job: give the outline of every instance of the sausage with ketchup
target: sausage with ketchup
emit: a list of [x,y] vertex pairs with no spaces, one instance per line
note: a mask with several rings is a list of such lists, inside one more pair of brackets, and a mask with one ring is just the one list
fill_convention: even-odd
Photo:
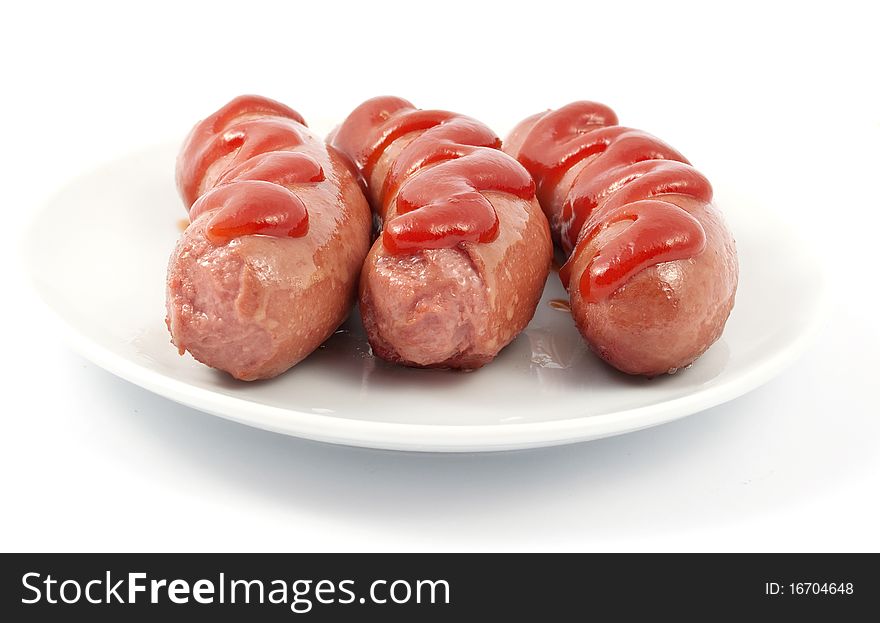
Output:
[[680,153],[647,133],[618,125],[615,113],[606,106],[590,102],[576,102],[554,111],[539,113],[522,121],[514,130],[503,148],[529,169],[537,184],[537,193],[556,240],[568,258],[559,275],[569,291],[572,313],[578,328],[591,348],[607,362],[626,373],[652,376],[673,372],[691,363],[719,338],[733,306],[738,277],[735,243],[712,199],[712,186]]
[[370,243],[370,209],[347,160],[309,131],[298,113],[277,102],[254,95],[235,99],[195,126],[184,144],[177,163],[177,184],[192,219],[170,258],[167,282],[167,324],[179,352],[188,351],[198,360],[242,380],[266,379],[280,374],[307,356],[329,337],[349,313],[354,301],[358,276]]
[[422,367],[478,368],[492,360],[529,323],[541,295],[551,261],[552,245],[547,223],[535,198],[533,179],[520,164],[500,150],[500,139],[489,128],[474,119],[450,112],[418,109],[399,97],[377,97],[358,106],[330,138],[332,145],[348,155],[362,173],[381,233],[369,253],[362,272],[359,303],[363,320],[374,354],[393,362]]

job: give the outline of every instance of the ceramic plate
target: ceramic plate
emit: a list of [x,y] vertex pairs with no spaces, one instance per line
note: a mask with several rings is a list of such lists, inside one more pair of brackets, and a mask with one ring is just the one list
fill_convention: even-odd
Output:
[[677,419],[732,399],[771,379],[802,350],[821,317],[822,297],[817,264],[785,227],[768,226],[766,209],[716,184],[716,197],[737,239],[742,272],[736,305],[722,338],[694,365],[674,375],[651,380],[626,376],[606,366],[586,349],[568,313],[554,308],[550,302],[566,297],[557,277],[552,273],[532,324],[490,366],[468,373],[395,367],[372,357],[356,314],[323,346],[302,363],[275,380],[241,383],[176,353],[163,322],[166,261],[180,233],[179,224],[185,214],[173,183],[176,143],[142,150],[80,177],[63,190],[40,212],[25,239],[25,258],[38,293],[59,318],[71,345],[89,360],[124,379],[177,402],[248,425],[315,440],[378,448],[426,451],[487,451],[570,443],[628,432]]

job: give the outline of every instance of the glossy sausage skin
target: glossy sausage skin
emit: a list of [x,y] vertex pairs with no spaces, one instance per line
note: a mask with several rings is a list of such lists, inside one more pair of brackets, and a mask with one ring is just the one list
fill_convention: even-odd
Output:
[[551,225],[554,238],[568,258],[559,275],[569,291],[572,314],[583,337],[598,355],[622,372],[650,376],[671,373],[694,362],[721,334],[734,303],[739,272],[734,241],[712,199],[712,186],[680,153],[647,133],[620,126],[612,109],[594,102],[576,102],[554,111],[536,114],[522,121],[512,132],[503,149],[528,168],[536,181],[538,197]]
[[173,342],[181,353],[188,351],[198,360],[242,380],[270,379],[295,365],[327,339],[347,316],[353,306],[359,272],[370,244],[370,208],[346,160],[308,130],[298,113],[277,102],[257,96],[241,96],[195,126],[183,146],[177,161],[177,183],[191,220],[170,258],[166,291],[167,323]]
[[533,315],[549,270],[552,248],[548,225],[535,197],[532,177],[512,158],[499,151],[500,139],[481,122],[452,112],[420,110],[399,97],[377,97],[356,108],[330,139],[332,145],[349,156],[364,178],[380,233],[369,253],[362,272],[359,304],[373,353],[389,361],[420,367],[477,368],[488,363],[521,332]]

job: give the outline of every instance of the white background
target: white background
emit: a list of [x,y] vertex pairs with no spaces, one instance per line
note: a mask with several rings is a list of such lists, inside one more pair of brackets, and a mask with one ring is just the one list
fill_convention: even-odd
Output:
[[[261,3],[19,3],[2,9],[2,203],[3,325],[0,549],[5,550],[880,550],[880,435],[877,272],[880,157],[877,20],[857,3],[734,3],[724,8],[657,1],[638,6],[604,2],[462,3]],[[729,404],[662,427],[611,439],[560,448],[489,455],[418,455],[333,447],[250,429],[173,404],[117,379],[75,355],[62,344],[26,284],[15,243],[43,201],[75,176],[114,157],[153,143],[182,137],[192,123],[242,91],[279,98],[309,117],[340,119],[367,96],[399,94],[423,107],[456,109],[504,131],[519,117],[582,98],[612,104],[624,124],[645,128],[679,148],[712,179],[721,179],[781,215],[828,266],[833,300],[830,318],[811,351],[774,382]]]

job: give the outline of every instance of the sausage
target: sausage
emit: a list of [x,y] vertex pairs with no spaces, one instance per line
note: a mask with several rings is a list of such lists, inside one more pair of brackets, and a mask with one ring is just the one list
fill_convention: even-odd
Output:
[[553,248],[548,225],[535,196],[534,181],[524,168],[500,150],[500,139],[482,123],[460,114],[416,109],[410,102],[396,97],[377,97],[358,106],[328,140],[351,159],[363,176],[380,234],[367,257],[361,276],[359,306],[374,355],[408,366],[474,369],[487,364],[523,330],[535,312],[549,269]]
[[559,275],[569,292],[572,313],[579,330],[592,350],[613,366],[628,374],[652,376],[673,372],[690,364],[720,337],[734,303],[738,274],[735,242],[713,202],[711,184],[679,152],[645,132],[620,126],[614,112],[604,105],[582,101],[526,118],[513,130],[503,149],[521,162],[535,178],[539,200],[549,220],[554,239],[568,257]]
[[167,275],[166,322],[175,346],[207,365],[225,371],[241,381],[275,377],[303,359],[328,338],[350,313],[356,293],[358,274],[370,245],[370,208],[346,159],[309,131],[300,115],[283,104],[257,96],[240,96],[195,126],[179,153],[176,170],[177,186],[192,219],[171,256]]

